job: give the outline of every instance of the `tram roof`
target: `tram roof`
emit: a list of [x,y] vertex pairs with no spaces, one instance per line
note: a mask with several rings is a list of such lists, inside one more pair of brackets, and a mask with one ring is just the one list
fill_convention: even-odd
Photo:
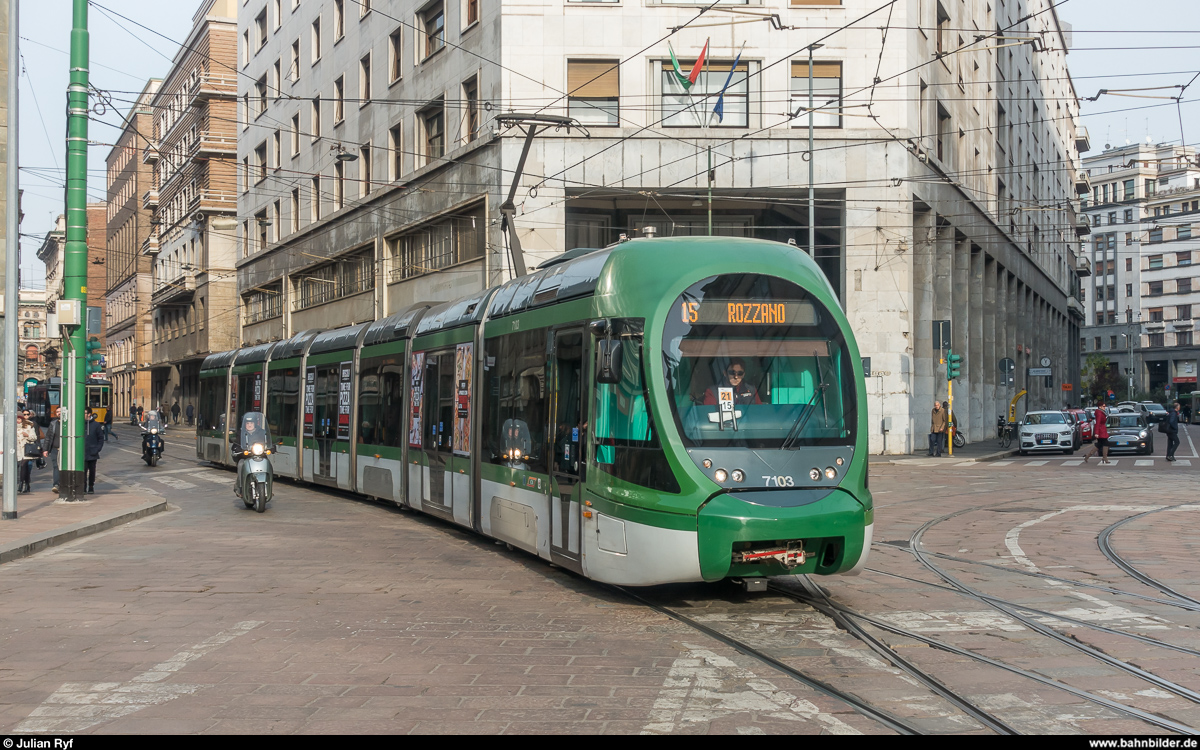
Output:
[[279,360],[303,356],[307,344],[320,333],[321,329],[306,329],[285,340],[277,342],[271,354],[272,360]]
[[568,260],[544,264],[536,271],[524,277],[510,281],[498,289],[489,306],[489,317],[500,317],[567,299],[589,295],[594,292],[609,256],[614,248],[586,251]]
[[404,311],[387,317],[370,324],[363,341],[363,346],[381,344],[406,338],[421,316],[431,307],[431,303],[417,303]]
[[275,343],[271,342],[237,350],[234,360],[235,365],[249,364],[261,362],[265,362],[267,357]]
[[368,323],[359,324],[320,333],[315,337],[309,350],[309,354],[356,349],[358,345],[359,334],[367,328]]
[[480,321],[487,306],[486,302],[495,290],[491,287],[468,297],[440,304],[430,309],[417,324],[413,335],[418,336],[441,330],[450,329]]

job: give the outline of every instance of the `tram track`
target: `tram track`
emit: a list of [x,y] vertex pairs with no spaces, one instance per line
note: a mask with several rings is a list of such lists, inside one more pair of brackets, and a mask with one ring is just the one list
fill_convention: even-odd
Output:
[[1184,504],[1175,505],[1151,510],[1128,517],[1105,528],[1097,537],[1097,544],[1100,550],[1108,560],[1134,579],[1171,597],[1178,602],[1185,604],[1200,611],[1200,600],[1183,594],[1141,571],[1130,563],[1115,550],[1112,545],[1111,536],[1116,530],[1128,523],[1159,512],[1179,507]]
[[[1194,703],[1200,704],[1200,693],[1161,677],[1106,653],[1071,636],[1061,633],[1029,616],[1020,613],[1023,606],[989,596],[966,584],[953,575],[934,564],[930,559],[932,555],[923,549],[922,540],[924,534],[934,526],[977,509],[971,508],[950,513],[928,521],[913,533],[909,541],[909,551],[925,568],[939,577],[958,593],[1003,613],[1031,630],[1120,671]],[[1198,730],[1083,691],[1092,700],[1161,727],[1189,734],[1198,734]],[[1052,685],[1073,691],[1079,690],[1051,680]]]

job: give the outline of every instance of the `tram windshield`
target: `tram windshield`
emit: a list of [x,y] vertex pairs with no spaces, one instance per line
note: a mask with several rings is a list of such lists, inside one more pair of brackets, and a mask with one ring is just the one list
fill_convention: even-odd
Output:
[[790,449],[820,445],[853,444],[857,420],[854,374],[843,335],[822,304],[795,284],[775,277],[743,274],[708,278],[692,286],[677,301],[664,330],[664,367],[674,416],[686,446],[741,447],[760,449]]

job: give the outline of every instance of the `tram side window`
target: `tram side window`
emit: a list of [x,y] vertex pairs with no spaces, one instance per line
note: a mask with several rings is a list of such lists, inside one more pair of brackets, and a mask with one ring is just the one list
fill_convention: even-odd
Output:
[[360,366],[358,419],[359,423],[358,441],[365,444],[388,447],[400,447],[406,438],[402,407],[402,397],[404,385],[402,355],[395,355],[363,359]]
[[595,459],[600,470],[614,477],[655,490],[679,494],[680,488],[662,449],[652,416],[648,411],[641,341],[627,340],[622,341],[623,354],[621,382],[614,384],[597,384],[594,409]]
[[218,376],[214,377],[202,378],[200,382],[200,405],[197,417],[197,428],[201,430],[220,430],[224,428],[225,386],[225,377]]
[[300,396],[299,367],[291,367],[286,369],[270,371],[267,395],[267,417],[272,436],[278,438],[295,438],[296,434]]
[[485,373],[487,385],[483,390],[482,409],[483,414],[484,460],[490,463],[541,473],[547,473],[546,402],[546,381],[547,329],[536,329],[490,339],[485,344],[487,367]]

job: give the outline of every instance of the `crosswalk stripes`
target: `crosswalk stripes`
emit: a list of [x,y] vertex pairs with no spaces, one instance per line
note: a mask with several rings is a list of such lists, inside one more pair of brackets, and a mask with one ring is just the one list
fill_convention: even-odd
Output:
[[992,462],[991,465],[997,467],[1001,467],[1011,465],[1017,462],[1010,460],[1003,460],[1001,461]]
[[1049,461],[1043,460],[1037,461],[1031,461],[1026,463],[1026,465],[1031,467],[1038,466],[1043,466],[1049,463]]
[[1192,463],[1190,459],[1177,459],[1173,464],[1180,466],[1191,466]]
[[1062,465],[1065,466],[1078,466],[1084,463],[1082,460],[1071,460],[1069,461],[1064,461]]
[[1141,459],[1139,460],[1135,460],[1134,465],[1137,466],[1153,466],[1155,462],[1151,459]]

